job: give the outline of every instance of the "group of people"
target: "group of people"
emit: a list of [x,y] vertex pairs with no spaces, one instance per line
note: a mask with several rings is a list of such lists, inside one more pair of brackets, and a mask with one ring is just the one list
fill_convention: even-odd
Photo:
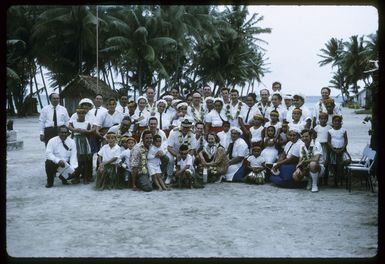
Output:
[[[55,175],[59,173],[59,179],[65,184],[89,183],[95,181],[96,189],[127,188],[146,191],[157,190],[170,190],[170,187],[185,188],[202,188],[205,183],[222,182],[244,182],[254,184],[261,184],[268,182],[281,187],[305,187],[313,192],[318,192],[318,183],[328,184],[329,171],[333,173],[335,185],[343,172],[343,165],[350,161],[346,148],[348,142],[346,130],[342,126],[341,109],[330,96],[330,88],[324,86],[321,90],[321,99],[311,110],[304,105],[306,97],[301,93],[289,94],[281,92],[281,83],[273,82],[272,91],[263,88],[259,92],[259,102],[254,92],[241,99],[236,89],[222,88],[218,96],[214,96],[210,86],[206,85],[185,97],[181,96],[179,89],[175,87],[156,99],[155,89],[147,87],[146,94],[133,101],[129,101],[127,95],[123,95],[118,99],[106,98],[106,109],[103,105],[105,98],[98,93],[93,100],[86,98],[81,99],[75,113],[70,117],[66,108],[59,104],[60,100],[59,94],[53,92],[50,96],[50,104],[42,109],[39,120],[41,129],[40,138],[46,145],[46,160],[47,188],[52,187]],[[94,173],[93,158],[97,154],[96,173]]]

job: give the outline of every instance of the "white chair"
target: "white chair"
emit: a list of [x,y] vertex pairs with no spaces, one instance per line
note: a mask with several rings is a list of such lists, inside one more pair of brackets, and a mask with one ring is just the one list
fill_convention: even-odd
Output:
[[375,164],[376,156],[376,151],[369,149],[371,150],[367,150],[365,162],[363,165],[357,164],[348,165],[346,168],[347,176],[347,188],[351,193],[352,178],[353,174],[357,174],[361,176],[360,177],[364,176],[365,178],[366,184],[366,188],[371,190],[373,193],[374,191],[372,179],[372,176],[375,176],[375,173],[373,169],[373,165]]

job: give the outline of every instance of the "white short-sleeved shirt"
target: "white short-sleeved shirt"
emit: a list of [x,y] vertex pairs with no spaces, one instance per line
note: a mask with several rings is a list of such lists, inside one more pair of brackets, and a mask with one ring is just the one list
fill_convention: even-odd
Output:
[[122,119],[124,118],[123,114],[115,110],[113,114],[111,115],[108,111],[101,115],[99,120],[98,121],[98,126],[103,127],[112,127],[113,125],[120,124]]
[[[223,126],[223,122],[224,121],[228,121],[227,117],[226,117],[224,109],[222,109],[220,114],[215,110],[211,111],[207,114],[205,118],[205,122],[211,123],[211,126],[214,127],[221,127]],[[222,118],[224,120],[222,122]]]
[[[253,120],[253,116],[260,114],[261,116],[261,113],[256,104],[251,107],[251,110],[249,106],[245,105],[245,106],[242,110],[239,117],[242,118],[243,122],[248,125],[251,125],[251,121]],[[247,121],[246,119],[247,116]],[[248,110],[250,109],[250,111]]]
[[121,161],[120,160],[121,149],[119,145],[115,144],[115,146],[111,148],[109,145],[110,144],[106,144],[102,146],[98,153],[99,156],[101,156],[103,161],[108,161],[115,157],[118,159],[111,164],[117,164]]
[[124,164],[125,164],[127,168],[125,168],[129,171],[131,171],[131,163],[130,161],[131,151],[128,147],[127,149],[123,149],[123,151],[121,148],[120,158],[119,156],[120,160],[124,160]]
[[[54,112],[54,108],[52,104],[51,104],[44,106],[40,113],[39,119],[40,129],[40,134],[43,135],[44,133],[44,129],[47,127],[52,127],[54,126],[53,117]],[[56,108],[57,125],[58,127],[64,125],[68,126],[69,120],[70,119],[66,108],[60,105],[57,105]]]
[[155,156],[156,153],[164,150],[160,147],[156,147],[155,145],[151,145],[148,152],[147,156],[148,160],[148,166],[160,166],[161,163],[160,158],[156,157]]
[[124,106],[124,107],[119,103],[118,103],[115,109],[117,111],[123,114],[123,115],[127,115],[129,112],[129,110],[127,106]]
[[189,154],[188,153],[185,160],[181,159],[179,160],[177,164],[179,165],[181,170],[185,168],[186,166],[190,166],[189,170],[190,169],[193,169],[193,159],[191,155]]
[[267,121],[269,122],[265,123],[264,127],[266,128],[270,126],[274,126],[275,128],[275,136],[277,136],[280,128],[282,127],[282,123],[280,122],[278,122],[274,125],[271,124],[271,121]]
[[[197,142],[196,141],[195,136],[191,130],[184,136],[183,135],[179,130],[180,129],[176,128],[171,131],[167,140],[167,145],[173,147],[174,149],[175,150],[179,152],[179,149],[182,144],[188,144],[188,143],[190,137],[190,142],[189,149],[196,149]],[[179,135],[181,135],[181,138],[179,138]]]
[[[243,111],[245,111],[245,108],[246,104],[245,104],[240,101],[238,101],[238,103],[234,106],[231,101],[229,104],[228,104],[224,106],[225,112],[227,115],[227,109],[229,109],[229,115],[233,118],[228,118],[230,125],[231,126],[239,127],[239,123],[238,118],[242,112]],[[239,110],[239,114],[237,116],[237,114]]]
[[302,121],[301,121],[297,123],[296,124],[292,122],[291,121],[288,125],[288,131],[291,131],[289,130],[294,129],[301,132],[301,131],[305,129],[305,127],[306,123]]
[[144,109],[145,110],[140,110],[138,107],[135,111],[134,115],[131,117],[133,118],[132,123],[134,120],[138,120],[138,119],[143,117],[144,118],[137,122],[138,126],[142,127],[146,127],[148,125],[148,121],[151,116],[150,112],[148,110]]
[[265,160],[262,156],[254,157],[256,156],[252,155],[248,157],[247,160],[248,161],[250,162],[250,166],[253,168],[259,167],[263,167],[263,165],[266,161]]
[[[315,142],[311,141],[309,148],[306,148],[306,145],[304,144],[303,143],[300,147],[300,159],[304,158],[305,155],[308,157],[306,158],[310,158],[314,156],[315,155],[320,155],[319,162],[321,164],[325,163],[324,162],[323,153],[322,148],[319,142]],[[312,155],[309,156],[309,152],[312,152]]]
[[327,125],[323,127],[319,125],[318,125],[316,126],[315,126],[314,130],[317,134],[317,136],[316,141],[320,143],[327,143],[328,139],[328,131],[332,128],[328,125]]
[[300,148],[302,144],[305,144],[299,139],[294,143],[291,141],[287,142],[284,148],[284,152],[286,153],[286,157],[289,158],[292,156],[299,157],[300,155]]
[[[91,128],[92,126],[92,124],[90,122],[85,120],[86,121],[80,122],[76,120],[78,119],[76,119],[73,121],[69,123],[73,123],[72,124],[75,129],[78,128],[87,130]],[[73,132],[74,135],[78,135],[81,133]]]
[[[98,125],[98,121],[100,120],[101,116],[103,116],[108,110],[104,107],[103,106],[97,107],[96,106],[91,109],[90,109],[88,113],[93,114],[91,115],[95,116],[95,125]],[[96,111],[96,116],[95,114]]]
[[[92,114],[89,110],[85,116],[85,120],[89,122],[90,122],[91,126],[99,124],[97,122],[97,120],[94,114]],[[71,117],[69,121],[69,123],[73,123],[74,121],[78,119],[78,114],[76,113],[74,113]]]
[[264,129],[265,128],[261,125],[259,128],[255,128],[253,125],[250,129],[251,137],[251,142],[257,142],[262,140],[262,133]]
[[269,120],[271,120],[270,115],[271,111],[276,110],[279,114],[279,121],[282,122],[283,122],[284,119],[286,119],[287,111],[283,105],[281,104],[276,108],[272,105],[266,109],[265,117]]
[[[311,121],[312,117],[312,112],[305,106],[303,105],[299,108],[302,110],[301,121],[306,122],[306,120],[310,119]],[[293,108],[288,110],[286,115],[286,119],[289,123],[293,121],[292,115],[292,111],[296,108],[295,107]]]
[[223,146],[226,151],[227,151],[229,145],[231,141],[231,135],[230,130],[227,132],[222,131],[217,134],[217,136],[218,136],[220,140],[220,144]]
[[343,147],[345,142],[344,135],[346,133],[346,129],[342,127],[341,128],[337,130],[333,128],[332,128],[328,131],[331,137],[331,145],[335,148],[341,148]]
[[234,143],[232,154],[232,156],[233,158],[238,157],[245,157],[249,155],[249,151],[247,143],[241,138],[238,138]]
[[271,164],[275,163],[278,158],[278,150],[273,146],[267,146],[262,150],[261,155],[265,160],[265,161],[267,164]]

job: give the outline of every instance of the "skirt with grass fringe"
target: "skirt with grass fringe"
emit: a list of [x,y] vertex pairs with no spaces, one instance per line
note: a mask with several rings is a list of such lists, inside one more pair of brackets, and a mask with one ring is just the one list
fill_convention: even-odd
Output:
[[96,180],[96,188],[101,190],[108,189],[123,189],[124,187],[124,180],[117,172],[117,165],[113,164],[109,164],[105,165],[104,170],[102,173],[98,171],[97,173]]

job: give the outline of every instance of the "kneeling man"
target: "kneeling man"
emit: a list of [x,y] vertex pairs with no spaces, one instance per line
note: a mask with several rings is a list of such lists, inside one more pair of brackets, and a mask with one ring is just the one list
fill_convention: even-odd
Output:
[[64,125],[59,127],[59,135],[52,138],[48,141],[46,149],[46,157],[45,168],[47,176],[47,182],[46,187],[49,188],[53,186],[54,179],[56,172],[60,172],[59,180],[60,178],[63,184],[68,184],[67,179],[63,176],[74,172],[78,167],[77,152],[75,141],[68,137],[69,133],[69,130],[67,126]]
[[301,181],[306,175],[308,178],[308,182],[307,189],[313,192],[318,192],[318,178],[323,176],[325,169],[324,164],[323,166],[324,161],[322,153],[322,148],[319,142],[313,142],[311,130],[306,129],[301,132],[301,138],[304,144],[302,146],[301,144],[299,162],[293,175],[293,179],[296,181]]

